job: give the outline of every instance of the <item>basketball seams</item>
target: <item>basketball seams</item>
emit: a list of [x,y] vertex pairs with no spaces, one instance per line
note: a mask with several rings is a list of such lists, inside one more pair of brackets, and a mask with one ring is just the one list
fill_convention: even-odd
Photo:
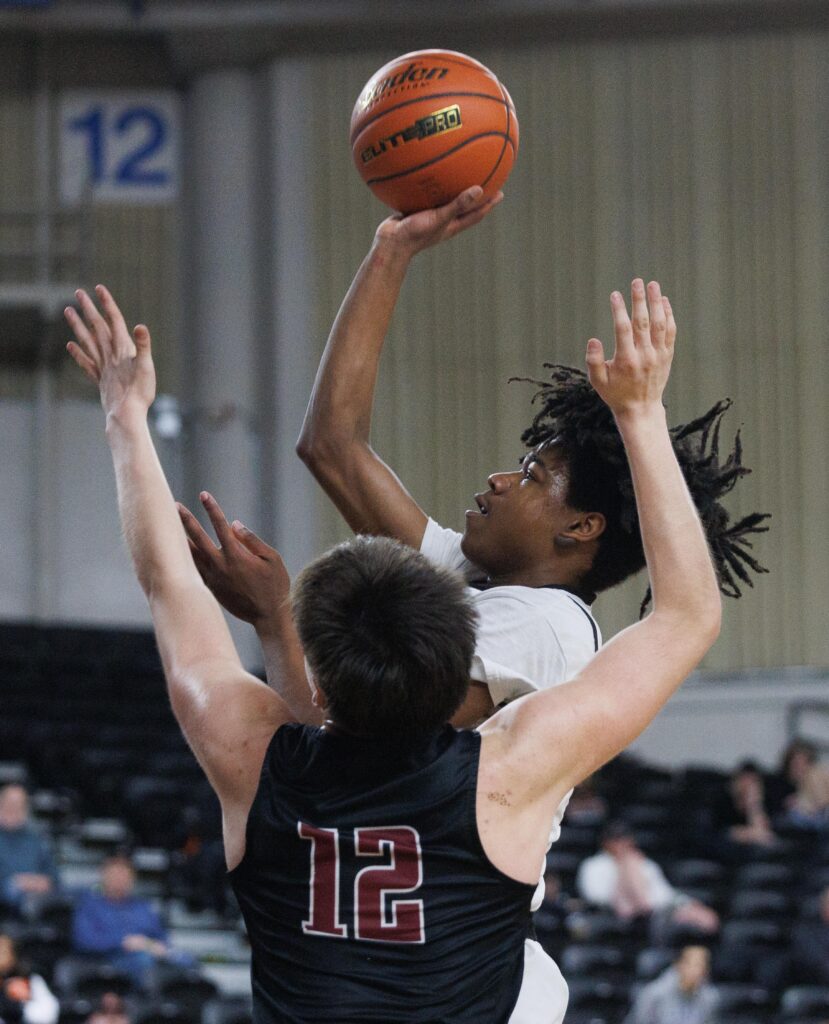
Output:
[[504,140],[501,151],[491,171],[480,185],[485,188],[499,167],[506,151],[507,142],[510,141],[511,109],[504,89],[499,81],[499,87],[504,98],[506,110],[506,124]]
[[349,143],[353,147],[357,138],[365,129],[384,116],[404,107],[428,100],[434,100],[458,96],[485,99],[498,104],[505,104],[504,96],[494,96],[484,93],[454,90],[438,93],[431,93],[401,101],[393,106],[381,110],[360,124],[359,128],[352,128]]
[[500,130],[480,133],[466,139],[456,146],[414,167],[387,175],[364,180],[368,186],[400,178],[424,169],[435,164],[459,151],[472,142],[482,138],[497,137],[504,139],[504,150],[508,143],[514,151],[515,147],[513,141]]

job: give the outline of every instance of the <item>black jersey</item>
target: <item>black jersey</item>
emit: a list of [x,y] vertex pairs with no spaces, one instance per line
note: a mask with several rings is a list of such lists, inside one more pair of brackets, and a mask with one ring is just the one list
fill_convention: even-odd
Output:
[[445,727],[428,745],[411,754],[372,741],[288,723],[275,733],[264,760],[259,788],[249,815],[245,856],[230,878],[246,922],[251,944],[255,1024],[369,1024],[501,1024],[508,1020],[521,986],[530,902],[535,886],[513,881],[490,864],[480,844],[475,817],[480,734]]

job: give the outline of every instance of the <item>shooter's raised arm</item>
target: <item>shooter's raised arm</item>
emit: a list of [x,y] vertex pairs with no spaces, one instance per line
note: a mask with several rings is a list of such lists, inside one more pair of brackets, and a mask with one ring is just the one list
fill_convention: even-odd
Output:
[[500,193],[490,200],[481,202],[481,189],[475,185],[446,206],[404,217],[392,216],[379,226],[372,246],[349,289],[332,328],[316,378],[296,450],[355,532],[392,537],[419,548],[428,519],[397,477],[371,447],[369,438],[372,408],[381,352],[390,321],[411,259],[421,250],[450,238],[481,221],[502,197]]

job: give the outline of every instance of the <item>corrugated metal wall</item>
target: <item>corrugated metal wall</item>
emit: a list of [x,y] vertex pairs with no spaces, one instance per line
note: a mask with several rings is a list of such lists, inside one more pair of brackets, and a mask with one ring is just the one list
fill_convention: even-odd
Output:
[[[50,176],[53,208],[51,277],[60,283],[89,287],[100,281],[108,283],[121,302],[129,322],[142,318],[153,326],[161,389],[174,390],[176,385],[175,340],[179,330],[181,302],[177,244],[178,204],[158,206],[100,205],[90,209],[60,210],[58,203],[58,126],[56,113],[59,90],[76,86],[113,88],[166,85],[162,63],[152,42],[88,44],[76,40],[47,50],[42,43],[0,40],[0,279],[4,283],[30,283],[39,280],[36,233],[38,151],[36,109],[39,66],[49,82],[50,137],[49,146],[54,158]],[[30,394],[32,373],[0,365],[0,399]],[[59,394],[90,395],[86,384],[66,360],[59,362]]]
[[[829,663],[829,634],[824,617],[829,551],[825,519],[829,495],[827,373],[829,183],[826,170],[829,36],[790,33],[722,38],[703,37],[610,42],[585,41],[520,50],[474,53],[502,77],[515,99],[521,126],[521,152],[503,204],[489,222],[439,249],[420,256],[410,275],[388,343],[374,423],[374,443],[428,511],[446,525],[462,528],[462,513],[491,470],[514,466],[529,413],[527,388],[504,383],[511,374],[537,374],[544,360],[581,364],[586,339],[593,334],[612,341],[606,296],[638,274],[657,277],[673,299],[681,329],[668,404],[672,421],[687,420],[727,393],[735,400],[728,427],[742,427],[746,461],[755,471],[731,498],[734,515],[759,508],[774,513],[772,530],[755,548],[772,572],[741,600],[727,602],[723,635],[705,664],[709,669]],[[352,103],[365,79],[393,53],[319,59],[311,105],[316,141],[315,201],[319,276],[319,346],[384,211],[368,194],[350,163],[346,134]],[[635,617],[644,584],[641,579],[598,602],[597,611],[608,635]],[[324,505],[320,548],[345,535],[336,515]]]

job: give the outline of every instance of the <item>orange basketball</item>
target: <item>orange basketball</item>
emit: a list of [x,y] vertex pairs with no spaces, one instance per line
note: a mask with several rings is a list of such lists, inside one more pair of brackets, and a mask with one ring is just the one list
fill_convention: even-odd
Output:
[[363,179],[380,200],[403,214],[442,205],[470,186],[481,185],[487,197],[500,189],[511,172],[518,149],[519,130],[515,109],[508,91],[484,65],[461,53],[434,49],[408,53],[385,65],[372,76],[359,96],[352,115],[350,138],[354,161]]

